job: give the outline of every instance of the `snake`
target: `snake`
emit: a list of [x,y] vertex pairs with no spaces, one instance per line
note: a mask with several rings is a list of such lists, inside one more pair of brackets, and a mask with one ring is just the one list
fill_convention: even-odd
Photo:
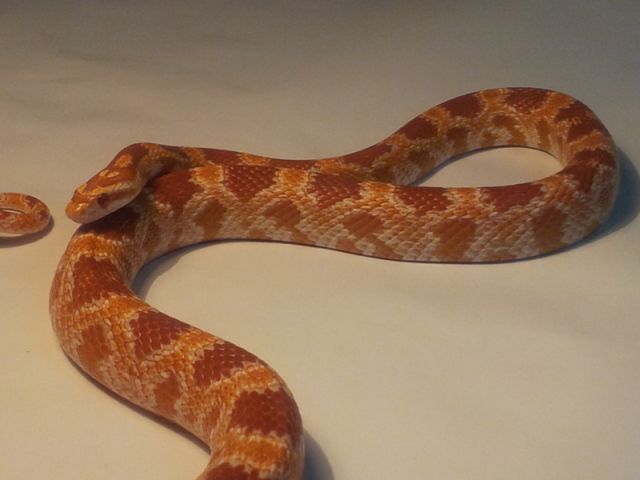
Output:
[[[230,150],[138,143],[123,148],[106,167],[76,189],[65,211],[71,219],[81,224],[61,256],[50,291],[50,313],[54,330],[65,354],[92,378],[126,400],[184,428],[208,446],[212,456],[197,480],[299,480],[304,466],[304,433],[300,411],[287,384],[267,363],[241,347],[159,311],[139,297],[131,286],[139,270],[151,260],[186,246],[214,240],[264,240],[308,245],[390,260],[457,263],[503,262],[533,257],[564,249],[588,236],[604,222],[612,208],[618,186],[618,169],[612,137],[597,116],[585,104],[566,94],[541,88],[512,87],[483,90],[455,97],[425,111],[376,144],[348,154],[313,160],[280,159]],[[432,187],[419,185],[421,179],[448,160],[479,149],[511,146],[528,147],[550,153],[562,165],[556,173],[533,181],[512,185],[477,187]]]
[[50,212],[46,204],[37,198],[27,194],[12,192],[0,193],[0,233],[4,234],[24,236],[41,232],[49,225],[51,218]]

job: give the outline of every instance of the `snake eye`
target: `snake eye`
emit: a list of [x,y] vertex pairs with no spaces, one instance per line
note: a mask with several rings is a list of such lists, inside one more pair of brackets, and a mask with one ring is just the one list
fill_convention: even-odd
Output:
[[100,193],[96,198],[96,202],[100,207],[105,208],[109,198],[108,194],[104,193]]

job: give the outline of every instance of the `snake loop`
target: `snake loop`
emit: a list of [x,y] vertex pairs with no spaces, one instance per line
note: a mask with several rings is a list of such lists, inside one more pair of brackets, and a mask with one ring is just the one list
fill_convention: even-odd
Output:
[[[213,456],[198,480],[300,479],[303,462],[303,432],[299,411],[286,384],[267,364],[242,348],[155,310],[129,288],[138,270],[149,260],[183,246],[215,239],[265,239],[313,245],[389,259],[443,262],[494,262],[537,256],[575,243],[597,228],[609,213],[616,193],[617,168],[611,136],[590,109],[571,97],[557,92],[530,88],[500,88],[461,96],[429,109],[380,142],[355,153],[325,159],[289,161],[224,150],[139,143],[123,149],[106,168],[77,189],[67,209],[68,216],[82,223],[61,258],[51,290],[50,307],[54,328],[64,351],[92,377],[127,399],[181,425],[209,445]],[[559,159],[563,166],[559,173],[527,183],[500,187],[454,188],[417,187],[410,184],[450,158],[471,150],[502,146],[524,146],[544,150]]]
[[0,233],[15,235],[25,235],[37,233],[45,229],[50,221],[50,213],[47,207],[43,202],[36,198],[28,195],[17,193],[0,193]]

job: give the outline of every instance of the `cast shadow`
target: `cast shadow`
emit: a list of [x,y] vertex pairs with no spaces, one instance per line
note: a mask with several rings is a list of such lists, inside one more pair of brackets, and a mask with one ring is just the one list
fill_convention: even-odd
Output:
[[24,235],[6,235],[0,234],[0,248],[12,248],[36,242],[49,234],[53,228],[55,222],[52,216],[49,223],[45,229],[36,233]]
[[320,446],[306,430],[305,432],[305,459],[302,480],[334,480],[334,475],[328,459]]
[[627,155],[620,149],[616,147],[616,157],[618,161],[619,169],[619,179],[618,192],[610,216],[600,228],[592,235],[576,245],[579,246],[584,243],[591,242],[597,240],[621,229],[632,222],[638,215],[640,211],[640,176],[637,170]]
[[172,268],[179,260],[182,255],[194,247],[190,246],[161,256],[144,265],[138,272],[133,280],[131,288],[141,299],[145,300],[155,279]]
[[132,289],[141,299],[145,300],[154,281],[156,279],[176,265],[184,255],[202,248],[206,248],[214,244],[217,245],[225,243],[234,242],[234,240],[216,240],[211,242],[207,242],[186,246],[165,254],[151,261],[143,266],[136,275],[132,284]]

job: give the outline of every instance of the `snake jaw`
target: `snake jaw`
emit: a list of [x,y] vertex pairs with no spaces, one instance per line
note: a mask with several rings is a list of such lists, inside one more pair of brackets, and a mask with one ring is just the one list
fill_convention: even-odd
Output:
[[[97,188],[87,191],[87,184],[77,188],[65,209],[66,215],[72,220],[83,225],[97,220],[117,210],[130,202],[137,195],[137,191],[128,186],[117,188],[112,185],[107,187]],[[104,190],[107,188],[111,189],[108,193]]]

